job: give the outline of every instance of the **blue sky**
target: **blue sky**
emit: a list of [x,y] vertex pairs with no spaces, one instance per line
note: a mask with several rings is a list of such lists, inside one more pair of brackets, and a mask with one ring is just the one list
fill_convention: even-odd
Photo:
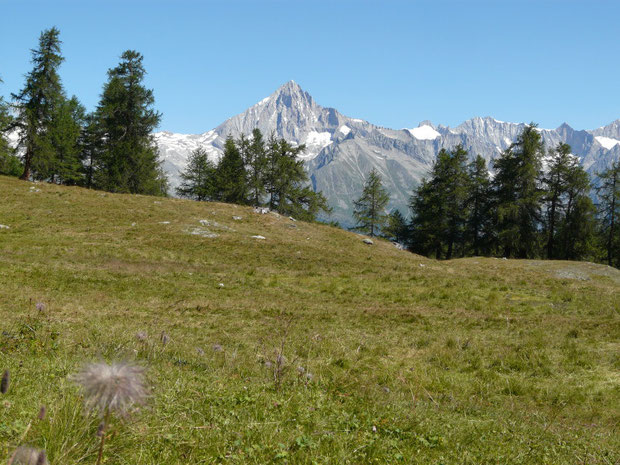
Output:
[[188,133],[204,132],[262,99],[288,80],[294,79],[322,105],[334,107],[346,115],[391,128],[414,127],[422,120],[453,126],[473,116],[492,116],[503,121],[538,122],[541,127],[556,127],[565,121],[577,129],[592,129],[620,118],[620,1],[497,1],[237,0],[218,1],[160,0],[56,0],[52,1],[0,0],[0,94],[7,96],[20,89],[29,66],[30,54],[43,28],[59,27],[66,60],[60,71],[67,93],[76,95],[90,110],[96,105],[108,68],[115,66],[122,51],[133,48],[144,54],[148,86],[154,89],[157,109],[164,114],[160,129]]

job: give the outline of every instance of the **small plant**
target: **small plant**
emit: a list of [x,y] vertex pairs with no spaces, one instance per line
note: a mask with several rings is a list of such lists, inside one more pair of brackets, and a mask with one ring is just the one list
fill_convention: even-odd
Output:
[[103,419],[96,434],[100,437],[100,442],[97,465],[102,462],[103,453],[108,426],[112,415],[116,414],[123,416],[127,414],[136,406],[144,403],[147,393],[143,373],[143,368],[123,363],[114,363],[110,365],[103,363],[93,363],[84,367],[81,372],[74,376],[74,380],[82,387],[84,393],[86,407],[89,412],[97,411]]

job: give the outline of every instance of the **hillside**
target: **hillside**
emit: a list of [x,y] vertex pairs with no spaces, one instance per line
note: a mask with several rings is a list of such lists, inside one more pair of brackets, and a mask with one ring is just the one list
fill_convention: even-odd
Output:
[[[238,206],[106,193],[0,177],[0,232],[0,370],[11,370],[11,389],[0,400],[0,461],[5,461],[42,403],[49,409],[45,420],[33,424],[25,442],[47,449],[50,464],[96,463],[98,418],[83,416],[79,390],[68,377],[88,361],[129,360],[145,366],[152,393],[146,407],[117,425],[106,445],[107,463],[132,464],[244,463],[337,464],[401,463],[438,464],[617,463],[620,458],[617,429],[620,418],[620,271],[588,263],[501,260],[477,258],[438,262],[401,251],[383,240],[367,246],[358,235],[324,225],[304,223]],[[286,357],[282,372],[275,371],[278,350]],[[167,345],[161,342],[162,331],[170,337]]]

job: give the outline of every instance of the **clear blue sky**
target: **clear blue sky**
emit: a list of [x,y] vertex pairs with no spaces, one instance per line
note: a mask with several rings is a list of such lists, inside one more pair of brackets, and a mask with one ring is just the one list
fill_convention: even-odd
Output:
[[164,114],[160,129],[190,133],[205,132],[273,92],[281,84],[293,78],[322,105],[334,107],[345,114],[391,128],[414,127],[422,120],[453,126],[473,116],[491,116],[504,121],[537,122],[543,127],[556,127],[565,121],[578,129],[592,129],[620,118],[620,2],[614,0],[494,1],[236,0],[209,1],[169,0],[72,0],[0,0],[0,78],[0,95],[20,90],[29,67],[30,53],[43,29],[53,26],[60,28],[65,60],[60,72],[67,92],[76,95],[90,110],[96,105],[108,68],[115,66],[121,53],[130,48],[143,53],[148,74],[147,85],[154,89],[157,109]]

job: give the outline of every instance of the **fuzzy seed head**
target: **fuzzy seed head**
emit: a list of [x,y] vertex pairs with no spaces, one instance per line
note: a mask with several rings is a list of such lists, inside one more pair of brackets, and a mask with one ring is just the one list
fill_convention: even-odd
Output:
[[33,448],[31,447],[21,446],[13,453],[12,465],[49,465],[46,455],[45,451]]
[[46,307],[44,303],[40,302],[37,302],[35,306],[38,311],[44,311]]
[[106,412],[115,412],[123,415],[129,412],[134,406],[144,403],[147,396],[147,391],[144,380],[143,368],[125,363],[114,363],[110,365],[103,363],[93,363],[84,367],[81,372],[74,376],[74,380],[83,388],[87,409],[98,411],[102,414]]
[[9,370],[5,370],[1,379],[0,384],[0,392],[1,394],[5,394],[7,393],[9,389],[10,379],[10,374]]
[[136,334],[136,339],[140,342],[145,342],[147,338],[147,333],[143,331],[141,331]]

